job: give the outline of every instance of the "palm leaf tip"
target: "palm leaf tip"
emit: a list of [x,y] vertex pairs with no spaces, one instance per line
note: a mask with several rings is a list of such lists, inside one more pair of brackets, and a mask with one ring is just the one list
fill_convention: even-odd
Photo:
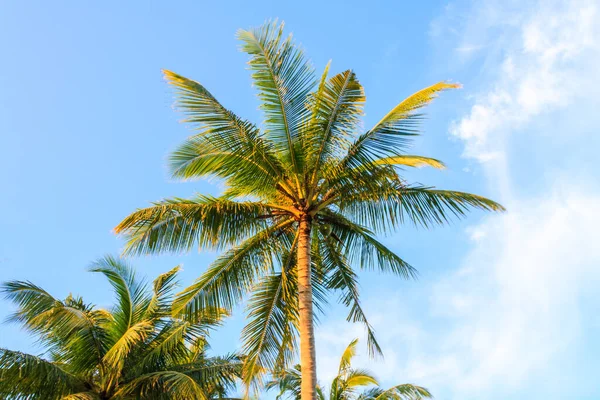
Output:
[[378,160],[373,164],[378,165],[390,165],[399,166],[414,167],[418,168],[428,166],[438,169],[446,169],[446,165],[442,161],[432,158],[420,156],[408,155],[399,155],[397,156],[386,157]]
[[180,78],[181,76],[172,71],[171,71],[167,69],[161,69],[161,71],[163,74],[164,79],[170,82],[171,81]]

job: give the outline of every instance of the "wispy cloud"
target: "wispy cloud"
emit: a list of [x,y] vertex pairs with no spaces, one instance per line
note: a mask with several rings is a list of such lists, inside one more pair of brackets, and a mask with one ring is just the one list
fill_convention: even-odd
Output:
[[455,48],[455,51],[459,53],[470,54],[474,53],[485,48],[485,46],[481,44],[465,44]]
[[[496,76],[489,88],[476,95],[476,101],[467,115],[452,126],[451,133],[465,142],[465,155],[484,162],[504,155],[507,137],[516,133],[532,119],[545,113],[564,108],[589,93],[589,79],[598,65],[591,60],[598,59],[598,38],[599,32],[596,21],[600,17],[597,2],[577,1],[557,3],[547,1],[539,3],[530,10],[528,17],[518,13],[515,19],[522,21],[520,25],[500,30],[498,40],[504,45],[502,62],[493,72]],[[492,7],[488,5],[488,29],[493,29],[505,23],[497,18],[507,18],[507,13],[499,10],[495,13],[491,12]],[[478,26],[483,22],[477,21]]]

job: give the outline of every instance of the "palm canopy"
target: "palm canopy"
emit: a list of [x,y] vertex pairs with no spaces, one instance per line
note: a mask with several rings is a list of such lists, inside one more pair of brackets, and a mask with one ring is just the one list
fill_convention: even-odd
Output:
[[16,304],[17,310],[11,318],[38,337],[45,350],[43,357],[0,348],[0,397],[14,399],[72,400],[139,399],[204,399],[222,398],[226,391],[234,387],[236,377],[240,376],[242,363],[236,354],[219,357],[206,356],[208,331],[219,324],[223,312],[205,313],[193,322],[171,317],[171,308],[178,267],[160,276],[153,282],[152,290],[135,276],[131,268],[116,258],[106,257],[93,264],[91,271],[103,274],[114,288],[117,303],[109,310],[99,308],[87,303],[80,297],[69,295],[65,300],[57,299],[41,288],[29,282],[15,281],[4,283],[1,288],[6,297]]
[[248,356],[245,369],[248,380],[266,369],[289,366],[294,353],[298,328],[302,346],[305,327],[312,338],[312,300],[320,307],[330,291],[338,293],[342,303],[350,308],[348,320],[365,323],[371,353],[380,351],[359,299],[355,268],[387,272],[406,278],[415,276],[415,269],[376,239],[376,235],[392,232],[404,223],[428,227],[462,217],[471,209],[501,211],[503,206],[480,196],[407,183],[400,174],[403,168],[427,166],[442,169],[445,165],[437,159],[408,154],[410,142],[417,134],[423,108],[441,92],[459,86],[451,83],[440,82],[417,92],[399,103],[368,131],[359,129],[365,97],[363,88],[351,69],[329,76],[329,64],[319,79],[299,47],[283,35],[283,24],[267,23],[262,28],[238,32],[242,50],[250,55],[249,65],[265,117],[261,127],[241,118],[225,107],[201,84],[170,71],[164,71],[165,78],[178,94],[176,104],[195,131],[169,158],[172,176],[185,181],[218,176],[227,186],[220,197],[198,195],[192,199],[171,198],[136,211],[122,221],[114,230],[127,237],[126,254],[139,254],[188,251],[194,249],[225,249],[223,253],[194,284],[178,295],[174,305],[174,314],[192,317],[210,307],[231,309],[251,293],[248,308],[249,322],[243,332],[244,350]]
[[[356,353],[357,340],[353,340],[344,351],[341,357],[337,374],[332,381],[327,394],[321,386],[317,386],[316,391],[318,400],[416,400],[432,397],[428,390],[422,387],[410,384],[400,384],[387,389],[381,389],[377,380],[370,371],[362,369],[356,369],[352,367],[352,360]],[[277,400],[289,399],[300,400],[301,366],[297,364],[294,368],[284,371],[272,381],[268,382],[266,386],[268,390],[274,389],[278,390]]]

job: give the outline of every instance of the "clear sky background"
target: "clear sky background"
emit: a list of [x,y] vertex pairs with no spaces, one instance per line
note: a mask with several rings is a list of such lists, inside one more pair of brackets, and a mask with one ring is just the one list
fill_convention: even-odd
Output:
[[[61,297],[72,291],[101,306],[109,305],[113,298],[107,283],[85,270],[92,260],[108,253],[118,254],[123,244],[110,230],[130,212],[160,198],[219,192],[219,182],[176,183],[169,179],[165,166],[166,155],[190,133],[171,108],[172,94],[159,72],[163,67],[202,82],[220,101],[243,117],[259,122],[258,103],[245,66],[246,56],[238,51],[235,30],[259,25],[269,18],[282,18],[320,71],[331,58],[333,72],[353,67],[367,92],[365,127],[369,127],[404,97],[441,79],[462,82],[464,89],[443,94],[430,109],[423,136],[416,142],[415,153],[443,159],[450,169],[443,171],[414,170],[407,177],[425,184],[486,195],[503,203],[509,211],[501,215],[471,214],[467,220],[429,231],[407,227],[384,241],[420,270],[420,280],[410,282],[372,274],[360,275],[365,306],[383,345],[385,360],[369,361],[363,343],[356,364],[372,368],[385,386],[409,381],[428,387],[438,399],[600,399],[600,296],[597,291],[600,283],[600,193],[598,160],[600,147],[600,28],[600,1],[589,0],[404,2],[388,1],[216,2],[0,1],[0,280],[30,280]],[[342,309],[334,305],[317,328],[319,379],[328,383],[341,350],[354,338],[363,336],[362,327],[348,324]],[[183,264],[182,284],[188,284],[205,269],[216,254],[205,253],[131,259],[148,280],[178,264]],[[210,340],[216,353],[238,349],[243,317],[242,309]],[[39,353],[33,339],[13,324],[0,324],[0,346]],[[0,318],[12,312],[9,303],[1,301]]]

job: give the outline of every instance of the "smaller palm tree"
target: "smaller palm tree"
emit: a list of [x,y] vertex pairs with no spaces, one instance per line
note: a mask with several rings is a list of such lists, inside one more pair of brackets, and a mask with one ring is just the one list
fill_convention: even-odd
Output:
[[41,357],[0,348],[0,399],[84,400],[169,399],[208,399],[223,398],[228,390],[235,386],[235,379],[240,375],[242,362],[236,354],[209,358],[206,353],[208,331],[219,323],[223,315],[219,312],[206,313],[193,321],[171,318],[171,308],[178,267],[160,276],[154,282],[151,291],[143,281],[136,279],[133,269],[116,258],[106,257],[93,264],[91,271],[101,273],[108,279],[116,294],[117,302],[109,311],[84,302],[82,298],[70,295],[64,300],[57,299],[41,288],[29,282],[15,281],[4,283],[0,289],[18,307],[11,320],[20,323],[39,338],[46,351]]
[[[356,353],[356,345],[358,340],[354,339],[348,346],[342,354],[337,375],[333,380],[327,397],[321,386],[316,385],[317,400],[415,400],[433,397],[426,388],[410,384],[402,384],[386,389],[380,388],[377,380],[368,370],[352,368],[351,362]],[[268,382],[266,386],[268,390],[275,388],[280,389],[276,400],[285,399],[299,400],[301,391],[301,366],[297,364],[294,368],[289,369],[278,375],[277,379]]]

